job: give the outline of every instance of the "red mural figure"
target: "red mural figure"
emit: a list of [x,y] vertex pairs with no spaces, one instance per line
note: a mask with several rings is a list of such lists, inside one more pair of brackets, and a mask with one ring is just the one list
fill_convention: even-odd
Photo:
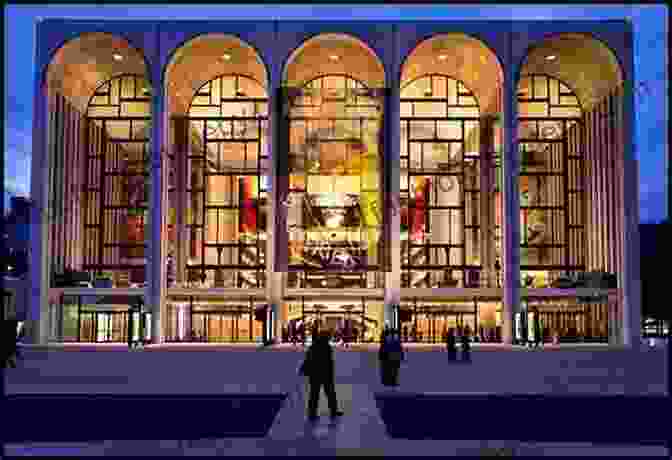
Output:
[[431,183],[431,178],[416,177],[415,198],[415,212],[413,220],[413,227],[410,232],[414,241],[420,241],[423,239],[425,227],[425,216],[426,198],[428,194]]
[[241,233],[256,233],[257,226],[256,207],[256,192],[258,187],[257,178],[255,177],[245,177],[240,179],[241,199],[241,212],[240,216],[241,228]]

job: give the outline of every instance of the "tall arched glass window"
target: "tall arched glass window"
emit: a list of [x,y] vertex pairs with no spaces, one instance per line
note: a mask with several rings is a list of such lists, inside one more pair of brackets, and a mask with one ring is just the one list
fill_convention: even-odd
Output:
[[468,275],[480,269],[481,235],[481,196],[481,167],[489,168],[495,165],[481,165],[481,124],[479,104],[474,95],[461,81],[442,74],[429,74],[411,80],[401,88],[401,201],[402,287],[420,288],[465,286]]
[[116,285],[128,287],[130,283],[144,281],[145,259],[145,238],[144,231],[149,196],[147,188],[149,172],[148,165],[151,119],[151,91],[148,81],[141,75],[121,75],[102,84],[95,91],[88,104],[86,115],[86,142],[87,150],[85,184],[84,260],[83,269],[101,273],[109,272],[116,277]]
[[268,115],[268,101],[265,87],[253,78],[238,74],[221,76],[204,84],[195,94],[188,112],[190,151],[187,157],[187,179],[186,192],[189,198],[186,213],[186,225],[189,236],[187,279],[193,282],[202,282],[218,288],[263,288],[265,284],[265,260],[268,176],[262,172],[268,160],[266,134]]
[[544,75],[535,74],[524,76],[520,81],[518,91],[518,130],[521,165],[520,177],[521,249],[521,276],[526,285],[533,287],[546,287],[567,271],[584,271],[586,247],[585,222],[586,206],[585,197],[585,176],[583,146],[582,110],[578,99],[569,86],[555,78]]
[[382,221],[380,137],[384,97],[380,90],[369,88],[362,82],[343,73],[318,76],[298,88],[287,88],[289,147],[289,171],[290,177],[287,221],[289,236],[289,263],[288,286],[297,288],[371,288],[382,287],[382,277],[380,272]]

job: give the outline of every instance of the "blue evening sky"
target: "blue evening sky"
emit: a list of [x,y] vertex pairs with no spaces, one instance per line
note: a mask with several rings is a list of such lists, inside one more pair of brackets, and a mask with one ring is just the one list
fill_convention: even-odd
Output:
[[655,222],[665,219],[667,213],[666,182],[668,138],[668,58],[667,9],[666,5],[626,5],[572,6],[496,5],[490,6],[433,4],[415,6],[393,5],[317,5],[227,5],[223,6],[203,5],[122,6],[118,5],[56,5],[6,6],[5,17],[5,151],[5,191],[27,195],[30,190],[30,173],[32,114],[35,45],[34,32],[36,19],[51,17],[115,19],[281,19],[295,19],[318,20],[322,19],[365,20],[377,19],[430,20],[523,19],[527,20],[598,19],[632,19],[635,35],[635,70],[636,88],[646,83],[646,90],[638,91],[636,136],[637,156],[640,161],[640,221]]

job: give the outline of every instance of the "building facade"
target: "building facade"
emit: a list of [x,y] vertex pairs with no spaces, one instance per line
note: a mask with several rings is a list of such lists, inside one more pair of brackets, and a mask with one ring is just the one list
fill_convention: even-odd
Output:
[[[38,23],[33,169],[32,302],[30,311],[35,341],[125,341],[129,335],[153,340],[251,341],[281,337],[283,329],[315,323],[330,329],[357,328],[359,340],[376,340],[386,324],[405,330],[417,341],[438,341],[447,328],[467,328],[479,339],[515,343],[529,335],[532,322],[540,319],[547,334],[620,344],[637,343],[640,333],[640,312],[637,161],[634,155],[632,28],[626,21],[355,22],[91,21],[50,19]],[[591,272],[610,274],[615,282],[583,289],[575,278]],[[80,285],[59,285],[53,281],[69,270],[79,273]],[[130,312],[131,299],[143,299],[143,309]]]

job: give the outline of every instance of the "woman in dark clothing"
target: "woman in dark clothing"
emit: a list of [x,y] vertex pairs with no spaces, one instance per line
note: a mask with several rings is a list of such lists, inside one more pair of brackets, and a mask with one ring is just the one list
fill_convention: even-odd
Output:
[[379,352],[379,358],[381,365],[381,372],[382,384],[386,386],[398,386],[399,369],[404,356],[403,348],[401,344],[399,333],[396,331],[391,331],[385,338],[381,344],[381,348]]
[[469,329],[467,326],[464,330],[461,336],[462,360],[464,362],[471,362],[470,351],[470,344]]
[[447,335],[446,341],[448,357],[448,361],[456,361],[457,355],[456,339],[453,328],[451,328]]

